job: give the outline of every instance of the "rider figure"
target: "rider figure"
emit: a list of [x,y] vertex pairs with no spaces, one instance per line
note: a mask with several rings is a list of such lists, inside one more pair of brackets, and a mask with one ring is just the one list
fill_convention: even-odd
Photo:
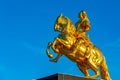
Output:
[[86,34],[86,32],[90,30],[90,24],[89,20],[85,11],[81,11],[78,16],[80,19],[75,25],[76,27],[76,31],[75,36],[76,38],[79,42],[80,44],[81,42],[81,38],[82,40],[83,41],[85,42],[82,42],[87,48],[86,49],[85,56],[87,57],[89,53],[90,48],[89,50],[91,44],[92,44],[89,39],[89,38]]
[[80,38],[82,36],[86,36],[86,32],[90,30],[90,24],[89,20],[85,11],[81,11],[78,16],[80,19],[75,25],[76,25],[76,32],[77,38]]

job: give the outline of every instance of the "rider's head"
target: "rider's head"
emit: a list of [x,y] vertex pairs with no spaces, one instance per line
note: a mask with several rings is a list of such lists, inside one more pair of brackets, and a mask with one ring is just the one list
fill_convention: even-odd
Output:
[[83,9],[78,15],[79,18],[84,19],[86,16],[87,18],[87,15],[85,11]]

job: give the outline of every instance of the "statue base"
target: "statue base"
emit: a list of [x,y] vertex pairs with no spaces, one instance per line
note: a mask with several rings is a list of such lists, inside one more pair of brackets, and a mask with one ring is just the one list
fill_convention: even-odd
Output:
[[72,75],[66,74],[57,73],[57,74],[52,75],[38,79],[33,79],[36,80],[101,80],[99,79],[93,79],[82,77]]

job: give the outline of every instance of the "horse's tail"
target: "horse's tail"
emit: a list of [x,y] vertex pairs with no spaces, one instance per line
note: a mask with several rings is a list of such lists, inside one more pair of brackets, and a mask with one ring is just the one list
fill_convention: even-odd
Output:
[[104,58],[104,59],[101,65],[100,66],[100,72],[103,80],[112,80],[110,77],[108,70],[108,66],[107,68],[105,57]]
[[46,50],[46,53],[50,59],[51,58],[54,56],[50,53],[50,45],[51,47],[53,43],[51,42],[49,42]]

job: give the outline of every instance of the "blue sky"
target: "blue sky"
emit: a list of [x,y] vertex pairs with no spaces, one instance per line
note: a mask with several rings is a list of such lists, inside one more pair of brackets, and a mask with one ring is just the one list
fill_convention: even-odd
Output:
[[[53,63],[49,62],[49,59],[46,54],[46,49],[48,42],[55,40],[53,39],[59,34],[55,32],[54,31],[54,23],[57,17],[61,13],[65,16],[69,17],[73,22],[73,23],[77,22],[78,18],[78,14],[81,10],[85,10],[87,12],[89,19],[91,23],[91,31],[89,32],[88,33],[92,42],[101,49],[106,58],[109,69],[110,74],[113,80],[117,80],[120,70],[119,71],[120,63],[120,38],[119,34],[120,26],[120,14],[120,7],[119,5],[120,1],[118,0],[64,0],[43,0],[45,1],[39,0],[0,0],[0,80],[30,80],[43,77],[49,75],[54,74],[58,72],[62,73],[66,73],[76,75],[82,76],[84,75],[80,72],[75,63],[72,62],[64,56],[62,56],[58,62],[59,63]],[[53,55],[56,56],[56,54]]]

